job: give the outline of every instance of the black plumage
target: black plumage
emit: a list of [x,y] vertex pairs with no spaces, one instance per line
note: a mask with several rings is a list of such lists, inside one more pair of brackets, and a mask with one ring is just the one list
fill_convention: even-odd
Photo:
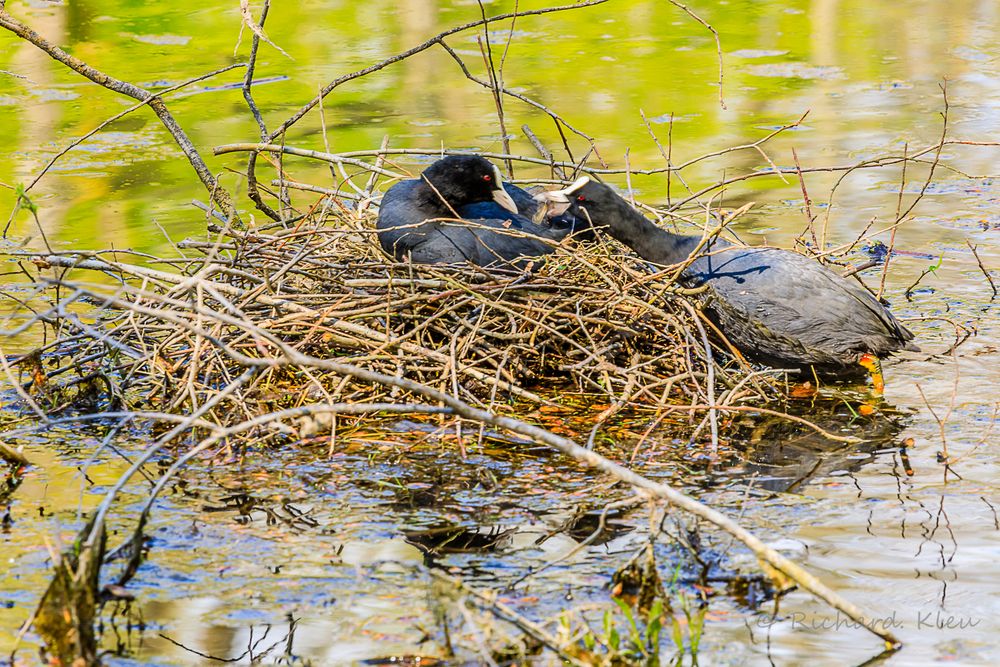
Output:
[[[482,266],[505,265],[524,268],[537,258],[552,252],[556,243],[571,232],[519,215],[514,201],[504,188],[499,170],[487,160],[479,156],[461,155],[442,158],[424,170],[419,179],[404,180],[392,186],[382,198],[376,226],[381,247],[394,257],[427,264],[470,262]],[[462,211],[471,205],[491,203],[488,212],[504,211],[504,217],[478,217],[465,221]]]
[[514,214],[492,201],[468,204],[459,208],[458,212],[462,218],[472,220],[490,219],[510,221],[513,228],[522,229],[529,227],[526,223],[534,223],[543,237],[558,241],[572,234],[575,241],[590,241],[596,237],[587,219],[577,217],[568,211],[553,215],[540,209],[546,204],[536,196],[542,191],[529,191],[510,183],[504,182],[503,188],[517,205],[518,213]]

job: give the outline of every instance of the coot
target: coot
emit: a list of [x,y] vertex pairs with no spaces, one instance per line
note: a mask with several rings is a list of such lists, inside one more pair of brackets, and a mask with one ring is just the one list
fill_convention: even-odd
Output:
[[468,204],[459,208],[458,212],[462,218],[473,220],[487,219],[506,220],[511,222],[513,228],[522,229],[526,222],[536,223],[543,237],[559,241],[572,234],[575,241],[591,241],[596,237],[586,218],[580,218],[567,211],[548,210],[544,193],[541,189],[534,191],[525,190],[513,184],[504,182],[503,187],[515,203],[518,210],[517,214],[511,212],[492,201]]
[[[394,257],[427,264],[469,262],[482,266],[503,265],[525,268],[533,259],[552,252],[555,243],[570,233],[520,216],[515,202],[503,187],[501,175],[496,166],[480,156],[462,155],[442,158],[425,169],[419,179],[404,180],[392,186],[383,197],[376,226],[381,247]],[[466,206],[490,201],[514,217],[460,220],[461,210]]]
[[[855,376],[870,370],[880,391],[881,377],[877,374],[879,357],[904,349],[917,351],[912,335],[874,296],[857,283],[841,277],[813,259],[785,249],[740,246],[718,238],[705,246],[680,276],[685,287],[706,286],[706,311],[734,346],[751,360],[777,368],[839,376]],[[582,179],[570,187],[547,195],[554,201],[571,202],[570,212],[589,219],[595,228],[604,231],[631,248],[645,260],[661,265],[674,265],[687,259],[700,243],[701,237],[673,234],[654,225],[607,185]]]

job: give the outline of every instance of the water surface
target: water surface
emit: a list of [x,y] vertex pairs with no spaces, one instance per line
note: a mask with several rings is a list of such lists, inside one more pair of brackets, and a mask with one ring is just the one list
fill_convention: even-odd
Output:
[[[848,451],[775,427],[748,435],[738,455],[713,468],[685,461],[686,443],[654,438],[636,462],[644,474],[684,483],[742,518],[748,527],[781,546],[843,595],[893,624],[906,646],[885,665],[996,664],[1000,659],[997,435],[993,430],[1000,370],[996,304],[967,243],[975,244],[986,267],[999,268],[1000,148],[948,145],[933,182],[895,243],[919,254],[894,258],[885,293],[925,350],[887,368],[886,405],[862,427],[843,406],[836,423],[871,434],[871,443]],[[218,657],[282,656],[295,618],[291,653],[324,665],[403,654],[444,655],[435,635],[435,609],[418,532],[455,526],[487,538],[488,548],[437,556],[471,582],[499,587],[570,548],[574,539],[562,533],[538,546],[534,542],[590,496],[617,498],[579,468],[527,446],[500,442],[461,461],[446,438],[413,452],[392,434],[292,453],[257,452],[240,463],[194,467],[155,514],[150,558],[133,584],[147,627],[118,635],[128,654],[120,664],[194,664],[202,660],[178,644]],[[802,124],[763,147],[774,164],[810,167],[840,165],[935,144],[941,133],[947,80],[949,136],[972,142],[1000,138],[1000,10],[992,0],[870,2],[746,0],[689,5],[720,32],[725,68],[720,106],[715,42],[707,31],[671,4],[652,0],[613,0],[605,5],[498,26],[490,37],[499,50],[510,33],[505,84],[549,106],[596,140],[602,157],[616,167],[657,167],[664,163],[639,114],[665,144],[671,134],[674,162],[756,140],[809,112]],[[62,158],[31,193],[52,247],[171,252],[171,241],[204,235],[204,217],[187,203],[206,195],[154,115],[142,111],[125,117]],[[128,3],[96,0],[63,4],[8,2],[8,10],[51,40],[110,74],[148,87],[173,85],[246,57],[249,33],[237,48],[239,13],[235,2]],[[480,8],[468,0],[318,1],[273,6],[266,31],[292,58],[262,45],[255,93],[269,126],[278,124],[330,80],[417,44],[450,26],[474,20]],[[376,148],[387,134],[393,147],[500,149],[499,129],[490,92],[466,80],[446,52],[436,48],[342,87],[325,101],[326,141],[336,151]],[[104,432],[70,428],[24,444],[33,466],[8,500],[13,524],[0,535],[0,655],[7,655],[48,580],[49,547],[76,534],[80,511],[93,507],[127,463],[107,451],[81,473]],[[5,32],[0,41],[0,184],[27,183],[61,147],[131,103],[78,77]],[[860,664],[879,653],[877,640],[849,626],[802,593],[785,597],[777,623],[730,598],[715,602],[701,648],[701,664]],[[609,574],[641,543],[645,514],[639,509],[620,519],[626,530],[514,591],[509,601],[527,615],[545,619],[580,601],[606,605]],[[239,90],[224,87],[243,76],[236,69],[169,98],[170,107],[222,182],[242,194],[243,157],[210,155],[213,146],[258,138]],[[902,173],[895,168],[853,172],[829,198],[837,174],[810,174],[805,181],[816,212],[830,211],[829,242],[849,243],[871,222],[885,228],[895,216]],[[801,187],[770,176],[735,184],[716,203],[729,208],[756,202],[737,230],[746,242],[789,245],[805,225]],[[745,150],[699,164],[683,173],[691,188],[769,166],[760,152]],[[552,148],[560,143],[551,121],[536,110],[508,101],[506,119],[514,153],[535,154],[518,129],[526,123]],[[287,143],[323,151],[321,125],[315,113],[294,127]],[[7,243],[43,247],[32,220],[22,212],[11,226]],[[484,72],[474,32],[448,40],[475,73]],[[639,197],[661,204],[667,195],[663,177],[631,179]],[[296,179],[331,187],[327,167],[289,160]],[[903,209],[922,188],[927,168],[909,166]],[[6,354],[29,349],[39,341],[25,336],[1,342]],[[941,264],[907,300],[902,292],[940,256]],[[977,331],[952,354],[953,322]],[[630,451],[629,436],[646,430],[642,421],[610,434]],[[947,476],[938,458],[943,438],[956,462]],[[27,635],[18,658],[29,663],[37,638]],[[0,212],[13,206],[12,192],[0,186]],[[490,13],[510,10],[513,2],[490,2]],[[587,143],[571,136],[575,156]],[[685,196],[675,180],[670,196]],[[147,487],[134,487],[135,504]]]

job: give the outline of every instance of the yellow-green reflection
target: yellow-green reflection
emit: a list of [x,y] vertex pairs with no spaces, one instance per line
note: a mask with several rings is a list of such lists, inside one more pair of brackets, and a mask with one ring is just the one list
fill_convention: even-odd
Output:
[[[956,45],[972,51],[985,47],[975,37],[992,26],[975,0],[952,3],[766,2],[747,0],[693,7],[720,32],[725,56],[725,110],[717,103],[717,65],[712,35],[674,6],[655,0],[615,0],[600,6],[517,21],[503,75],[507,85],[539,100],[597,139],[602,154],[619,167],[628,148],[634,165],[656,166],[662,162],[639,117],[640,108],[653,120],[653,129],[666,142],[668,115],[674,114],[673,142],[676,161],[755,138],[811,109],[806,130],[775,144],[776,162],[789,164],[788,146],[795,145],[806,163],[847,157],[855,150],[876,149],[902,137],[929,140],[936,79],[963,76],[977,61],[954,56]],[[33,193],[53,240],[62,246],[164,248],[167,244],[157,224],[173,237],[199,232],[203,223],[186,202],[206,196],[173,143],[150,112],[144,110],[118,122],[62,159]],[[235,55],[240,17],[233,3],[169,4],[87,2],[37,8],[13,3],[9,9],[54,42],[112,75],[147,86],[173,84],[246,58],[251,38],[246,30]],[[412,46],[448,27],[477,18],[476,3],[411,0],[404,2],[310,2],[272,7],[266,31],[294,60],[264,44],[257,77],[288,77],[256,88],[257,99],[272,128],[330,80]],[[443,49],[436,48],[339,88],[325,103],[328,141],[333,151],[373,148],[388,134],[394,146],[499,148],[498,128],[491,94],[465,79]],[[0,35],[0,69],[27,77],[27,81],[1,73],[0,122],[7,140],[0,150],[0,183],[27,183],[57,149],[122,109],[129,101],[84,80],[5,32]],[[171,107],[217,174],[243,165],[239,156],[211,157],[212,146],[257,138],[257,131],[238,90],[194,91],[239,81],[242,70],[234,70],[171,99]],[[560,143],[551,122],[542,113],[510,100],[506,110],[515,152],[534,153],[517,129],[526,122],[552,147]],[[759,154],[751,151],[689,172],[689,182],[703,184],[728,173],[767,166]],[[477,74],[484,72],[475,31],[454,35],[449,41]],[[297,145],[323,149],[315,112],[297,126],[288,140]],[[289,166],[297,178],[329,186],[326,168],[294,161]],[[510,25],[495,25],[492,38],[499,59]],[[746,185],[743,192],[782,185],[771,179]],[[14,227],[14,236],[32,233],[26,215]],[[637,184],[655,194],[663,191],[662,179]],[[10,210],[12,193],[0,189],[0,210]],[[489,12],[510,11],[513,2],[492,2]],[[239,177],[226,174],[225,184],[240,190]],[[547,4],[521,3],[525,10]],[[573,138],[577,155],[584,142]]]

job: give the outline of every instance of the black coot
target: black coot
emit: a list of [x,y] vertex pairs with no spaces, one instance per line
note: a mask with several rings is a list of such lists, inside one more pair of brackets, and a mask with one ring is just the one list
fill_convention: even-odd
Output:
[[541,228],[543,237],[558,241],[572,234],[575,241],[594,241],[595,235],[587,220],[576,216],[568,211],[554,214],[542,209],[546,202],[537,196],[544,192],[540,189],[533,191],[526,190],[505,181],[502,186],[515,203],[518,210],[517,214],[512,213],[495,202],[479,202],[459,207],[458,212],[462,218],[473,220],[490,219],[511,221],[513,228],[522,229],[527,221]]
[[[479,156],[461,155],[442,158],[426,168],[419,179],[404,180],[392,186],[383,197],[376,226],[380,244],[385,251],[397,258],[425,264],[471,262],[481,266],[509,265],[524,269],[533,259],[552,252],[555,245],[544,239],[557,242],[570,233],[520,216],[514,200],[504,189],[500,172],[493,164]],[[496,210],[509,212],[513,218],[479,218],[466,223],[456,217],[465,206],[487,202],[496,205]]]
[[[896,320],[890,312],[863,287],[832,272],[814,260],[788,250],[740,246],[717,238],[683,271],[681,279],[687,287],[708,286],[705,309],[729,340],[749,359],[778,368],[840,376],[856,376],[868,368],[880,390],[881,376],[876,376],[878,358],[902,349],[919,350],[910,342],[914,335]],[[701,237],[673,234],[658,227],[633,208],[610,187],[597,182],[578,183],[549,195],[555,201],[571,200],[570,212],[589,219],[594,226],[630,247],[646,260],[663,266],[684,262],[697,247]]]

